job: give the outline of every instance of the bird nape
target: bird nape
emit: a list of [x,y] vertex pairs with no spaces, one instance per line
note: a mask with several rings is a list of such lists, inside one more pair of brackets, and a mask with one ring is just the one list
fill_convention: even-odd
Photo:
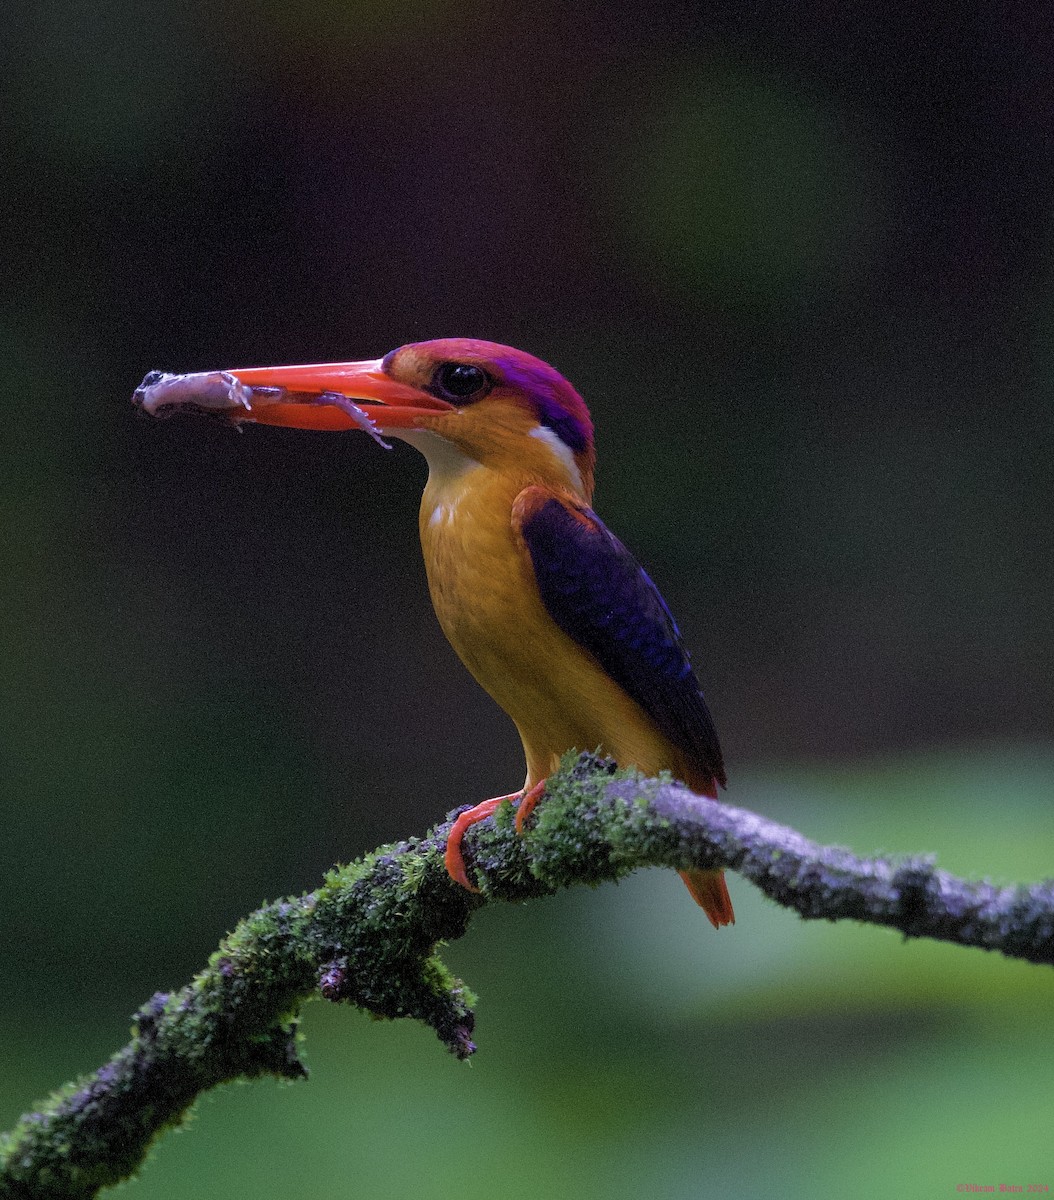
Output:
[[[666,769],[695,791],[714,798],[726,779],[716,731],[675,621],[648,574],[591,509],[595,457],[592,420],[579,394],[553,367],[520,350],[475,339],[442,339],[401,346],[380,360],[242,369],[187,376],[148,375],[134,399],[153,415],[182,408],[221,413],[235,421],[324,430],[364,429],[375,437],[394,436],[414,445],[429,462],[419,524],[431,598],[442,629],[469,671],[515,722],[523,743],[527,767],[524,787],[507,798],[519,801],[516,823],[520,830],[566,750],[597,750],[650,776]],[[715,928],[735,920],[722,871],[687,870],[681,876]],[[446,861],[451,877],[474,891],[461,851],[461,837],[471,824],[486,819],[506,796],[483,802],[458,816],[448,839]]]

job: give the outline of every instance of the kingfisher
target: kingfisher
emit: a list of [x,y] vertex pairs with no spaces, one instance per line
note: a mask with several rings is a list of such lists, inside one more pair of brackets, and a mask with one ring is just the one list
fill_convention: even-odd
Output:
[[[155,414],[179,406],[223,411],[236,420],[303,429],[365,429],[377,438],[398,437],[423,453],[429,469],[418,521],[430,595],[440,626],[467,669],[516,724],[526,759],[526,779],[520,791],[487,800],[458,815],[447,840],[445,862],[452,879],[475,892],[462,852],[462,835],[506,800],[517,802],[516,827],[520,832],[565,752],[595,750],[650,777],[666,769],[698,794],[715,798],[727,780],[714,723],[672,614],[646,571],[592,510],[595,458],[593,421],[579,393],[553,367],[526,352],[484,340],[453,338],[406,344],[376,360],[242,369],[187,376],[148,375],[136,396],[141,406]],[[735,921],[722,871],[685,870],[680,876],[715,928]]]

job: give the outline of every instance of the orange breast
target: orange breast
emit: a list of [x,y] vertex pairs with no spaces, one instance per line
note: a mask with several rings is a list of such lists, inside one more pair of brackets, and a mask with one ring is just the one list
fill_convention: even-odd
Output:
[[452,483],[430,481],[423,498],[420,519],[421,538],[432,601],[445,635],[475,678],[515,722],[525,747],[528,787],[551,773],[568,749],[604,751],[623,765],[635,765],[650,775],[665,768],[692,785],[692,768],[637,704],[607,676],[596,661],[556,625],[544,607],[535,582],[529,556],[518,541],[512,523],[513,503],[526,482],[475,466]]

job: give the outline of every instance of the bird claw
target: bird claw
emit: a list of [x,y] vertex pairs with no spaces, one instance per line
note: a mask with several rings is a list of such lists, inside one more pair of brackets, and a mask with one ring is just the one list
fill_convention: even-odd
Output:
[[446,844],[444,860],[447,871],[453,880],[471,892],[478,893],[480,889],[469,881],[461,849],[461,844],[464,834],[469,827],[489,817],[501,803],[515,797],[515,793],[509,796],[502,796],[486,800],[459,814],[452,826]]
[[515,817],[515,829],[518,834],[523,834],[525,823],[544,793],[547,780],[543,779],[521,794],[520,800]]
[[469,827],[490,817],[503,802],[519,800],[515,821],[516,832],[522,836],[524,823],[544,793],[546,780],[542,780],[525,791],[488,799],[460,813],[452,825],[445,848],[444,861],[448,873],[453,880],[471,892],[477,893],[481,890],[469,880],[461,848],[462,838]]

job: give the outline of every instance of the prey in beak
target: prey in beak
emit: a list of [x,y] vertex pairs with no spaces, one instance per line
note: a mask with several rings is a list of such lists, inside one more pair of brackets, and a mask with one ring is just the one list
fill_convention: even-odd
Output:
[[153,371],[146,375],[133,396],[133,402],[146,414],[160,418],[179,412],[193,412],[222,417],[237,424],[248,422],[302,429],[333,431],[362,429],[387,449],[381,431],[420,428],[419,420],[455,411],[454,406],[421,390],[393,379],[383,370],[383,360],[368,360],[360,362],[253,368],[174,375]]

